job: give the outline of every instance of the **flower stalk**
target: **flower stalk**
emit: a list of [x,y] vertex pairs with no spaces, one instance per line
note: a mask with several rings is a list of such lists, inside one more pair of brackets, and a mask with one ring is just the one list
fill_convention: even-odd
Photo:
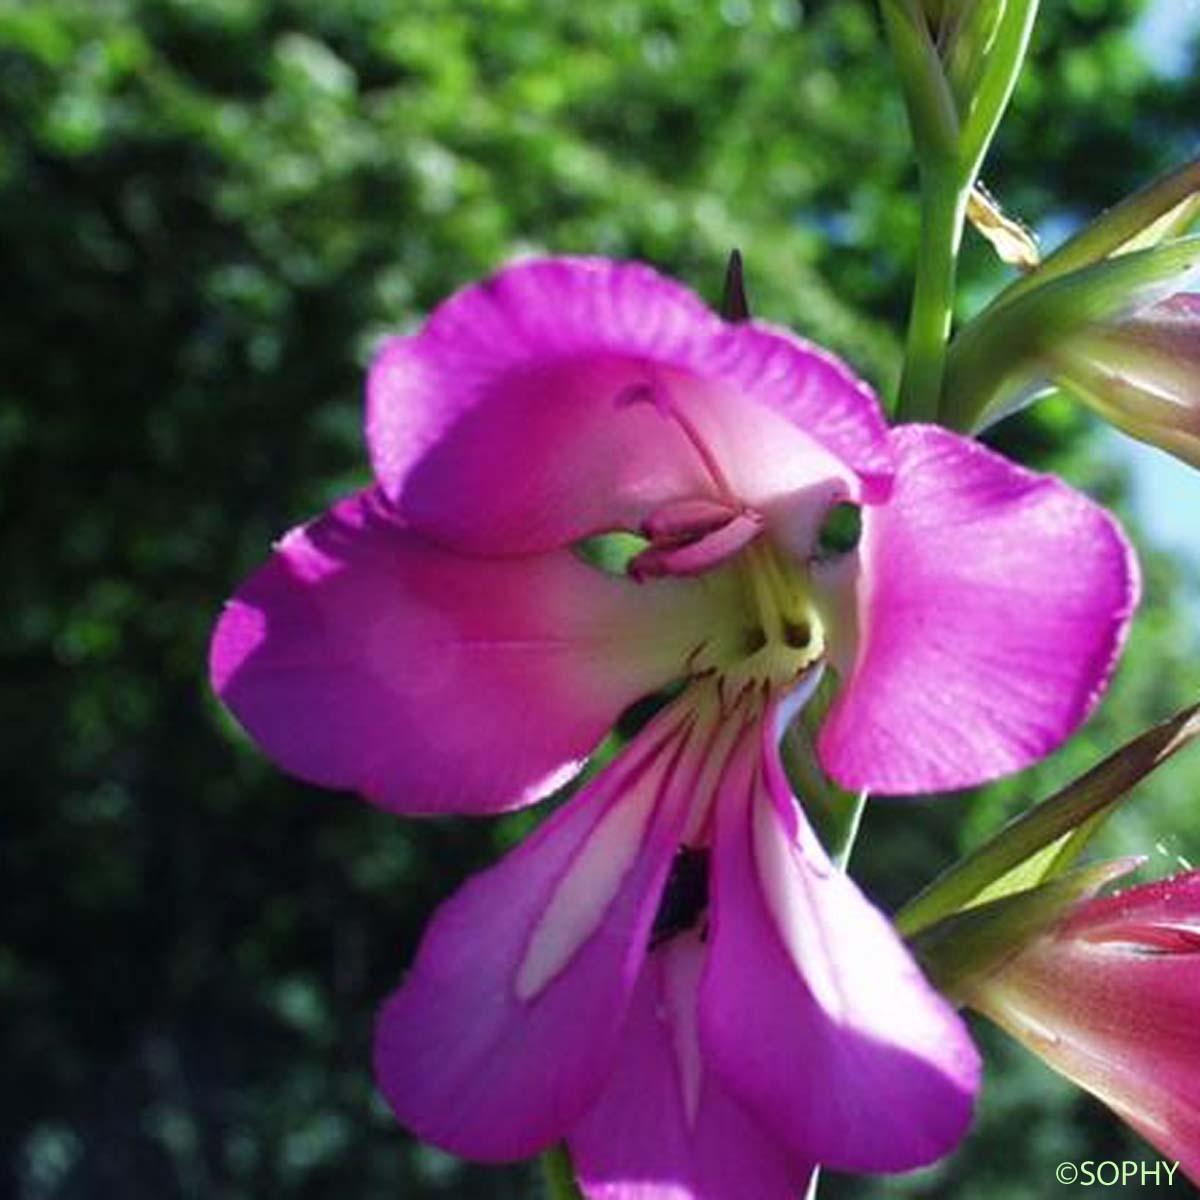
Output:
[[934,421],[938,418],[952,318],[958,259],[970,186],[964,184],[957,171],[949,167],[940,167],[923,176],[921,191],[921,244],[906,343],[905,359],[897,411],[898,420]]
[[565,1146],[560,1144],[543,1153],[539,1158],[547,1200],[583,1200],[582,1194],[577,1187],[569,1154]]

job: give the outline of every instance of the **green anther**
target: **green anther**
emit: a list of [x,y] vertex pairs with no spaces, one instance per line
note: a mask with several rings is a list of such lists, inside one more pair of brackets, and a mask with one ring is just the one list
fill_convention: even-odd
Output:
[[856,548],[861,538],[862,523],[860,506],[849,502],[842,502],[833,506],[826,515],[818,531],[817,540],[818,554],[822,557],[832,557],[846,553]]
[[609,575],[626,576],[629,565],[637,555],[649,547],[651,543],[648,539],[640,535],[624,531],[616,531],[597,535],[577,541],[572,548],[573,553],[586,564]]

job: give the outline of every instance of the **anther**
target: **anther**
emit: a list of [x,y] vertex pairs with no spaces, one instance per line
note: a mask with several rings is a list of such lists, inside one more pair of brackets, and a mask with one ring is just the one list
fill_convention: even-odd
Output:
[[760,626],[753,626],[745,631],[743,641],[743,652],[744,656],[750,656],[762,650],[768,643],[768,638],[764,629]]
[[784,618],[782,622],[783,634],[785,644],[793,649],[804,650],[808,648],[812,639],[812,626],[807,620],[795,621]]

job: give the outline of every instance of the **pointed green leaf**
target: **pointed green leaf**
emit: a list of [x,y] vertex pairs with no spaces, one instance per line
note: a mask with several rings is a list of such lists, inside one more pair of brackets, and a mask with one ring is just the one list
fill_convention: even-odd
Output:
[[1066,873],[1035,887],[980,904],[949,915],[909,939],[909,946],[932,984],[954,1004],[963,1004],[975,986],[1080,902],[1098,893],[1103,886],[1137,868],[1144,860],[1138,857],[1096,864]]
[[1139,233],[1120,246],[1116,253],[1126,253],[1136,250],[1150,248],[1159,244],[1185,235],[1195,223],[1200,214],[1200,190],[1164,214]]
[[965,167],[964,181],[973,184],[1010,99],[1023,65],[1036,19],[1040,0],[1007,0],[987,48],[964,119],[959,158]]
[[956,106],[925,13],[916,0],[881,0],[881,10],[885,29],[898,72],[915,144],[923,167],[934,161],[948,162],[956,157],[959,139],[959,121]]
[[1200,210],[1200,158],[1196,158],[1160,177],[1105,212],[1065,242],[1045,259],[1035,274],[1015,281],[996,299],[995,306],[1006,304],[1055,277],[1070,273],[1116,254],[1150,248],[1169,238],[1185,231]]
[[1133,739],[1080,778],[1008,823],[998,834],[948,868],[916,896],[895,917],[898,929],[909,937],[978,900],[986,890],[1053,846],[1055,853],[1037,860],[1026,875],[1011,875],[1014,886],[1031,878],[1035,883],[1064,869],[1079,853],[1102,822],[1138,782],[1200,735],[1200,705],[1194,705]]
[[1069,833],[1040,850],[987,886],[971,899],[966,907],[971,907],[1036,887],[1047,880],[1052,875],[1053,867],[1066,843],[1074,834]]

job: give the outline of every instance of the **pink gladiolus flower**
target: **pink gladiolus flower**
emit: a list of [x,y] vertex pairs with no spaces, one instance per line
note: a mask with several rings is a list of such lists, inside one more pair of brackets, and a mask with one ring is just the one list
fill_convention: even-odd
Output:
[[1191,1180],[1200,1183],[1200,934],[1200,872],[1189,873],[1084,903],[1048,932],[1042,934],[979,986],[967,1000],[1061,1073],[1102,1100],[1171,1160],[1177,1160]]
[[[814,1163],[865,1171],[906,1169],[942,1156],[964,1132],[977,1083],[978,1058],[963,1024],[927,984],[885,918],[827,858],[790,792],[776,749],[781,728],[827,668],[841,685],[817,742],[824,768],[845,787],[904,794],[964,787],[1025,766],[1057,745],[1086,717],[1109,677],[1137,595],[1136,567],[1118,527],[1084,496],[936,427],[888,429],[870,392],[831,355],[761,323],[726,324],[683,288],[638,265],[564,259],[519,264],[445,302],[417,335],[387,343],[369,375],[367,431],[376,485],[288,536],[224,611],[211,650],[217,692],[280,765],[312,783],[353,789],[398,813],[499,812],[543,798],[576,770],[629,704],[675,683],[683,689],[610,764],[501,863],[467,883],[433,918],[408,977],[381,1014],[375,1058],[380,1084],[400,1119],[425,1139],[472,1159],[524,1158],[566,1137],[586,1194],[610,1200],[795,1196]],[[587,565],[579,543],[614,530],[641,534],[645,544],[624,575]],[[821,539],[829,513],[847,504],[861,507],[861,542],[836,554]]]

